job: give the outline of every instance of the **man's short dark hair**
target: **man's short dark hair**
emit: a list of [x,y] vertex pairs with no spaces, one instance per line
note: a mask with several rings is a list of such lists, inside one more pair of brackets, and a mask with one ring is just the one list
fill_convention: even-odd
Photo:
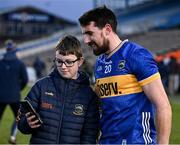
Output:
[[116,32],[117,24],[117,20],[115,14],[109,9],[105,6],[101,7],[99,7],[91,10],[83,14],[79,19],[80,24],[81,26],[85,26],[90,25],[88,24],[92,21],[94,21],[97,27],[102,28],[107,24],[110,24],[114,32]]
[[72,54],[77,56],[77,58],[83,57],[82,56],[82,51],[80,42],[76,37],[69,35],[65,36],[58,42],[58,43],[56,47],[56,51],[60,52],[58,53],[62,55],[67,55]]

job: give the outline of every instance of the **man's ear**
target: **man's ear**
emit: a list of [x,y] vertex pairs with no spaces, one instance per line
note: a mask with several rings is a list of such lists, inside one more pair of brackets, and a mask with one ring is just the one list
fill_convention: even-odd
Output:
[[108,35],[112,32],[112,28],[110,24],[106,24],[104,28],[105,28],[105,32],[107,36]]
[[80,57],[79,61],[78,62],[79,68],[84,62],[84,57]]

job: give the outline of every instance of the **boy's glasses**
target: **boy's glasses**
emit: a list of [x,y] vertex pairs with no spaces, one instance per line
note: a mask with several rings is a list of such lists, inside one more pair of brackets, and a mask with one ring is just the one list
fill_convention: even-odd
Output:
[[61,67],[62,67],[63,63],[64,63],[66,67],[72,67],[76,61],[77,61],[81,58],[77,58],[76,60],[72,61],[69,60],[63,61],[61,59],[55,58],[54,63],[55,61],[56,66]]

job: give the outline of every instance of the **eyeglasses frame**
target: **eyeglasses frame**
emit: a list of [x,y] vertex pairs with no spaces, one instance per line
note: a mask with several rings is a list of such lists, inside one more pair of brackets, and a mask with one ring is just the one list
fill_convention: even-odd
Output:
[[61,61],[62,64],[61,65],[57,65],[57,59],[59,58],[56,58],[53,60],[56,66],[58,67],[62,67],[64,63],[66,67],[70,67],[74,66],[74,63],[79,60],[81,59],[79,58],[78,58],[73,61],[68,61],[73,63],[71,64],[73,65],[68,66],[67,63],[67,61]]

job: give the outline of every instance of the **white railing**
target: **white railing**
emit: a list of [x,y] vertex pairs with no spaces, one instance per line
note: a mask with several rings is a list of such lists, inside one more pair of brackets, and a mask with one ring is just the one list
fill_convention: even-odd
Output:
[[[80,30],[78,27],[72,27],[74,28],[70,28],[59,31],[47,37],[35,40],[33,40],[19,44],[17,46],[17,53],[20,58],[27,57],[27,56],[42,52],[50,50],[54,48],[61,37],[66,34],[75,34],[73,35],[79,34]],[[3,49],[0,49],[0,53],[1,57],[6,51],[5,48],[1,48]],[[80,36],[75,36],[78,37]]]

